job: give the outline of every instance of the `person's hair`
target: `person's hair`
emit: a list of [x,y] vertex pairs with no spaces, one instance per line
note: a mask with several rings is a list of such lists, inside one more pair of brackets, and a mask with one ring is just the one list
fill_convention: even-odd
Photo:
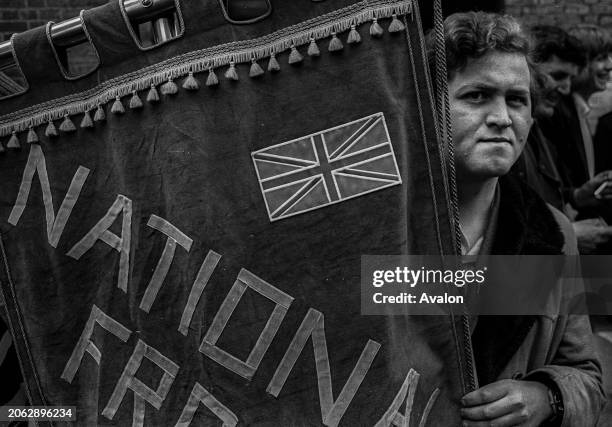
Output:
[[608,31],[596,25],[588,24],[580,24],[569,29],[568,33],[580,41],[589,61],[602,54],[612,53],[612,37]]
[[[484,12],[464,12],[449,15],[444,22],[444,32],[447,68],[447,76],[450,81],[455,73],[462,70],[471,59],[477,59],[493,51],[524,54],[531,68],[531,46],[530,39],[516,19],[511,16]],[[435,35],[432,30],[427,36],[427,51],[430,68],[435,62]]]
[[586,62],[586,55],[579,39],[571,35],[560,27],[547,25],[539,25],[531,28],[531,33],[534,45],[533,58],[537,63],[546,62],[554,56],[558,57],[560,60],[572,63],[580,67],[584,66]]
[[[531,39],[516,19],[509,15],[504,15],[479,11],[454,13],[444,20],[444,32],[447,72],[447,78],[450,82],[456,73],[464,69],[469,60],[480,58],[491,52],[519,53],[525,56],[530,71],[531,79],[530,87],[532,106],[534,108],[538,99],[538,88],[536,84],[536,74],[533,64]],[[427,55],[429,68],[432,76],[436,75],[435,31],[431,29],[426,38]],[[438,89],[434,78],[433,84],[436,93]]]

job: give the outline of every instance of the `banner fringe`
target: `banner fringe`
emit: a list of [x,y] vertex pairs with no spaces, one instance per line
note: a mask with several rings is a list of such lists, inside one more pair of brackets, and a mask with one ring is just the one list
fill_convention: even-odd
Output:
[[[173,95],[179,91],[173,80],[186,78],[181,87],[187,90],[196,90],[200,87],[193,74],[207,72],[206,87],[219,84],[215,71],[221,71],[227,79],[238,80],[236,69],[237,64],[249,64],[251,77],[256,77],[265,71],[256,62],[267,59],[267,72],[281,70],[276,57],[282,52],[290,52],[288,63],[292,64],[304,60],[297,47],[308,46],[308,56],[316,56],[320,53],[315,41],[330,38],[328,51],[343,49],[339,34],[347,32],[346,44],[358,43],[361,39],[356,27],[366,23],[371,23],[369,32],[372,37],[380,37],[384,31],[378,20],[393,18],[387,29],[388,33],[404,30],[398,23],[397,16],[412,13],[412,0],[405,0],[383,5],[383,0],[367,0],[331,14],[346,13],[346,9],[355,9],[356,11],[341,19],[323,23],[331,18],[326,15],[247,42],[234,42],[212,48],[191,52],[177,58],[181,61],[162,70],[152,72],[148,75],[124,76],[117,85],[111,80],[112,86],[100,89],[85,99],[57,106],[59,100],[30,107],[21,111],[9,114],[0,119],[0,137],[11,136],[7,149],[19,146],[17,133],[30,130],[37,126],[46,125],[45,135],[49,137],[58,135],[53,121],[63,119],[60,130],[70,132],[76,129],[69,116],[85,113],[81,127],[90,127],[105,120],[104,105],[112,101],[111,112],[119,115],[125,112],[121,98],[130,95],[130,108],[140,108],[142,104],[137,91],[149,90],[146,99],[149,103],[159,101],[158,86],[163,95]],[[88,119],[90,111],[95,111],[93,123]],[[233,48],[242,44],[250,45],[239,49]],[[220,67],[228,67],[224,74]],[[46,108],[47,104],[56,106]]]

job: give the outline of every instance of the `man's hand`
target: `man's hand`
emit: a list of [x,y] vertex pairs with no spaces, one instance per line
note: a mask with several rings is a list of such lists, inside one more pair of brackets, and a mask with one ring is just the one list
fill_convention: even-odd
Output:
[[604,171],[596,175],[580,187],[573,189],[573,199],[576,206],[578,208],[594,207],[599,205],[603,201],[612,200],[612,185],[608,186],[599,196],[595,196],[595,192],[599,187],[602,184],[607,181],[612,181],[612,171]]
[[579,250],[581,254],[586,254],[593,253],[599,245],[606,243],[612,238],[612,227],[605,225],[602,220],[594,218],[573,222],[572,224],[578,243]]
[[517,426],[524,427],[537,427],[552,415],[552,409],[549,404],[548,393],[548,388],[542,383],[530,381],[502,380],[487,385],[464,396],[461,401],[463,406],[461,413],[463,421],[462,427],[513,427]]

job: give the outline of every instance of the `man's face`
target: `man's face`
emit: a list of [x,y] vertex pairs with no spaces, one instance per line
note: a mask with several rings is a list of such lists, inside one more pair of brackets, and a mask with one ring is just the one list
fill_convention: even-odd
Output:
[[612,68],[612,58],[609,53],[601,53],[589,61],[587,65],[574,81],[574,85],[586,94],[590,95],[593,93],[605,90]]
[[549,117],[553,115],[555,107],[559,101],[561,95],[569,95],[571,92],[571,81],[578,75],[579,71],[578,65],[563,60],[554,55],[546,61],[542,62],[537,65],[538,70],[543,77],[540,87],[540,98],[536,108],[536,114],[540,117]]
[[578,65],[563,60],[554,55],[546,61],[538,64],[539,71],[547,75],[552,79],[551,83],[555,86],[557,91],[562,95],[569,95],[571,92],[571,80],[576,77],[580,71]]
[[459,181],[483,181],[506,174],[519,156],[524,146],[532,123],[530,92],[530,72],[525,56],[521,54],[493,51],[480,58],[470,60],[464,69],[456,72],[449,82],[449,91],[457,172]]

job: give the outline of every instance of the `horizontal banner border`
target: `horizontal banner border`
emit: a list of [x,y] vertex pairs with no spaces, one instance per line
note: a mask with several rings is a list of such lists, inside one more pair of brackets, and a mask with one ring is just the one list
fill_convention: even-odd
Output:
[[0,136],[5,136],[72,115],[88,112],[112,100],[192,73],[207,71],[228,65],[256,61],[310,43],[312,38],[316,40],[333,36],[337,33],[347,31],[353,26],[380,19],[412,13],[412,0],[365,0],[347,7],[307,21],[280,30],[268,35],[251,40],[236,41],[180,55],[139,70],[109,80],[87,91],[31,106],[0,117]]

